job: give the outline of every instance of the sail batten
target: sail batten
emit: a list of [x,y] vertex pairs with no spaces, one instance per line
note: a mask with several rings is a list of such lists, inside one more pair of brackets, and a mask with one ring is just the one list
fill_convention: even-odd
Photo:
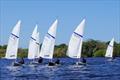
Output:
[[17,38],[18,38],[20,37],[12,33],[10,34]]
[[30,38],[35,41],[36,41],[36,39],[32,37]]
[[75,34],[82,38],[83,36],[79,34],[76,32],[74,32]]
[[55,37],[49,33],[47,33],[48,35],[54,39],[55,39]]

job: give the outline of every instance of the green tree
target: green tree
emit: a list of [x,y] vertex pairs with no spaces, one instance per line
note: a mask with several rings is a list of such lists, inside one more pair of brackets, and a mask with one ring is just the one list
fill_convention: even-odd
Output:
[[105,50],[103,49],[101,50],[96,51],[93,55],[95,57],[103,57],[105,54]]

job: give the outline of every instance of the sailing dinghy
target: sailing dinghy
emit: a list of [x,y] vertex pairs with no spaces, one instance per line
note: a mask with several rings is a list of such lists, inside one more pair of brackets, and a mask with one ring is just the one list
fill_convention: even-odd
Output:
[[111,61],[113,57],[113,49],[114,43],[114,39],[113,37],[109,44],[106,51],[105,57],[110,59],[107,60]]
[[14,59],[15,60],[13,64],[13,66],[19,66],[23,64],[21,64],[17,62],[16,63],[18,49],[19,41],[19,37],[20,31],[21,21],[19,20],[13,29],[10,35],[7,48],[5,58],[8,59]]
[[85,64],[85,63],[80,62],[81,54],[82,45],[83,39],[83,34],[85,23],[85,18],[78,26],[73,33],[70,39],[67,52],[67,56],[71,58],[75,58],[79,60],[78,61],[76,64]]
[[54,50],[55,40],[56,36],[56,32],[58,21],[56,20],[49,29],[47,34],[45,35],[41,49],[40,53],[40,57],[51,60],[48,65],[50,66],[54,66],[56,64],[52,62]]

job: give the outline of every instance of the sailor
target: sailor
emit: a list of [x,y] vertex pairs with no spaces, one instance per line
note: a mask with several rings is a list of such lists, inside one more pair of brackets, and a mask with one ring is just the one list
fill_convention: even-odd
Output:
[[24,59],[22,57],[21,60],[17,63],[24,64]]
[[55,62],[55,64],[60,64],[60,60],[58,58]]
[[115,59],[115,56],[113,56],[112,59]]
[[83,57],[82,59],[82,63],[86,63],[86,59]]
[[42,63],[43,62],[43,58],[41,56],[38,60],[38,63]]

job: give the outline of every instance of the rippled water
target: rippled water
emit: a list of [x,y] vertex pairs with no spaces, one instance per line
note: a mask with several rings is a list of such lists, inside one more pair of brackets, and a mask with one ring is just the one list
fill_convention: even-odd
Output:
[[26,59],[26,64],[23,66],[17,67],[11,66],[12,60],[0,59],[0,80],[120,80],[120,58],[117,58],[111,62],[110,62],[103,58],[87,58],[87,65],[85,66],[79,66],[72,64],[76,62],[76,60],[68,58],[60,58],[62,64],[58,66],[55,66],[51,67],[46,65],[47,60],[45,60],[43,64],[36,65],[32,65],[28,64],[30,61]]

